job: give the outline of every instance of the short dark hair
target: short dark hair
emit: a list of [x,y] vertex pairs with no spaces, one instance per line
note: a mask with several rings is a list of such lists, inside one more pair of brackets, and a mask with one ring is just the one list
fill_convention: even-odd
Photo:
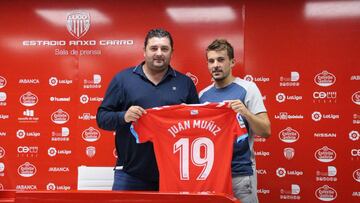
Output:
[[216,51],[227,50],[227,54],[228,54],[230,60],[233,59],[234,59],[234,50],[232,46],[227,40],[223,39],[216,39],[207,47],[206,52],[207,54],[210,51]]
[[164,29],[160,28],[155,28],[157,29],[152,29],[149,31],[148,32],[145,38],[144,45],[144,47],[146,47],[148,43],[148,41],[149,39],[154,37],[161,38],[166,37],[168,38],[170,42],[171,48],[173,51],[173,40],[170,33]]

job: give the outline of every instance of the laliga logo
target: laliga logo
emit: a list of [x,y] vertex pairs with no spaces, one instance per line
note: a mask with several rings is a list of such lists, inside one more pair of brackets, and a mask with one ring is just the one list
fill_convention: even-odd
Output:
[[353,141],[355,141],[359,140],[360,136],[359,132],[354,130],[355,131],[351,131],[349,134],[349,138]]
[[56,148],[52,147],[51,146],[48,150],[48,154],[50,157],[54,157],[57,153],[57,152]]
[[83,104],[85,104],[89,102],[89,98],[88,95],[81,95],[80,98],[80,102]]
[[281,178],[286,176],[286,170],[283,168],[278,168],[276,171],[276,175]]
[[0,158],[3,158],[5,155],[5,149],[4,148],[0,146]]
[[56,77],[53,77],[49,78],[49,85],[54,86],[56,86],[58,83],[58,79]]
[[194,84],[197,85],[198,81],[198,78],[196,76],[189,72],[188,73],[187,71],[186,76],[190,77]]
[[245,75],[244,78],[244,80],[251,82],[254,80],[253,76],[251,75]]
[[278,93],[276,96],[276,101],[278,101],[280,103],[284,102],[286,98],[286,95],[283,93]]
[[46,187],[47,190],[56,190],[56,185],[53,183],[48,183]]
[[316,122],[321,120],[322,116],[323,115],[319,112],[315,111],[316,112],[313,112],[311,116],[314,121],[316,121]]
[[70,13],[69,13],[66,20],[66,24],[68,32],[73,36],[78,39],[79,39],[87,33],[90,27],[90,15],[88,12],[84,11],[74,11]]
[[356,92],[352,95],[352,100],[355,104],[360,105],[360,91]]

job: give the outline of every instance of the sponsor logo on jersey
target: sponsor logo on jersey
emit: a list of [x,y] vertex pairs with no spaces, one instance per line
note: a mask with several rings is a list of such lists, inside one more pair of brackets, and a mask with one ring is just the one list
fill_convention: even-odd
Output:
[[36,167],[32,164],[28,162],[27,162],[23,164],[18,167],[18,174],[23,177],[31,177],[35,175],[37,171]]
[[90,127],[86,129],[82,132],[82,137],[85,141],[90,142],[94,142],[100,139],[101,134],[100,133],[98,130],[92,127]]
[[300,134],[294,129],[290,127],[286,127],[288,128],[282,130],[282,131],[279,132],[279,139],[284,142],[287,143],[293,143],[297,141],[300,137]]
[[318,85],[323,87],[327,87],[332,85],[336,82],[336,78],[335,75],[325,70],[318,74],[314,77],[314,82]]
[[64,124],[68,122],[70,117],[69,114],[61,109],[58,109],[58,110],[53,113],[52,112],[51,119],[52,121],[57,124]]
[[316,151],[314,155],[317,160],[324,163],[328,163],[334,161],[336,158],[336,152],[330,148],[326,146],[324,146]]
[[336,190],[332,188],[327,185],[323,185],[325,186],[320,187],[315,191],[315,195],[319,200],[324,201],[332,201],[336,199],[337,195],[337,194]]
[[30,92],[26,92],[26,93],[22,95],[19,99],[20,103],[24,106],[29,107],[34,106],[36,105],[38,101],[38,97],[34,94]]

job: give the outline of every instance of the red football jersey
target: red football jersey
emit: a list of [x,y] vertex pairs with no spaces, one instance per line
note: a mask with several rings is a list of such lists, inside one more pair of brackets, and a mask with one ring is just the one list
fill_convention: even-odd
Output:
[[233,143],[237,136],[241,136],[248,133],[243,123],[241,117],[237,114],[224,103],[207,103],[209,104],[189,105],[181,104],[150,109],[136,122],[131,127],[132,132],[135,137],[137,142],[141,143],[149,141],[153,142],[156,157],[160,175],[160,192],[210,192],[232,194],[231,163],[233,147]]

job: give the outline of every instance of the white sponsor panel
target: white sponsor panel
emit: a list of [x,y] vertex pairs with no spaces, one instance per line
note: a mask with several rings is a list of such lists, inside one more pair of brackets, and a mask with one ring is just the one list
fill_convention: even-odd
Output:
[[290,127],[288,127],[279,132],[279,139],[284,142],[287,143],[293,143],[297,141],[300,137],[300,135],[298,131]]
[[35,106],[38,102],[38,97],[36,95],[29,91],[24,94],[20,96],[19,101],[22,105],[28,107]]
[[317,150],[316,151],[314,155],[317,160],[324,163],[328,163],[334,161],[336,158],[336,152],[330,148],[326,146],[323,147]]
[[335,75],[325,70],[315,76],[314,78],[314,82],[318,85],[323,87],[327,87],[332,85],[335,84],[336,80],[336,79]]
[[332,201],[336,199],[337,195],[337,191],[329,186],[327,185],[323,185],[325,186],[320,187],[315,191],[315,195],[319,200],[329,202],[327,201]]
[[58,110],[52,113],[51,118],[52,121],[57,124],[64,124],[68,122],[70,118],[69,114],[61,109],[58,109]]
[[86,129],[82,132],[82,137],[85,141],[90,142],[95,142],[100,139],[101,134],[99,133],[101,132],[96,129],[92,127],[90,127]]
[[25,162],[25,163],[19,166],[18,169],[18,174],[23,177],[31,177],[35,175],[37,171],[36,167],[32,164],[28,162]]

